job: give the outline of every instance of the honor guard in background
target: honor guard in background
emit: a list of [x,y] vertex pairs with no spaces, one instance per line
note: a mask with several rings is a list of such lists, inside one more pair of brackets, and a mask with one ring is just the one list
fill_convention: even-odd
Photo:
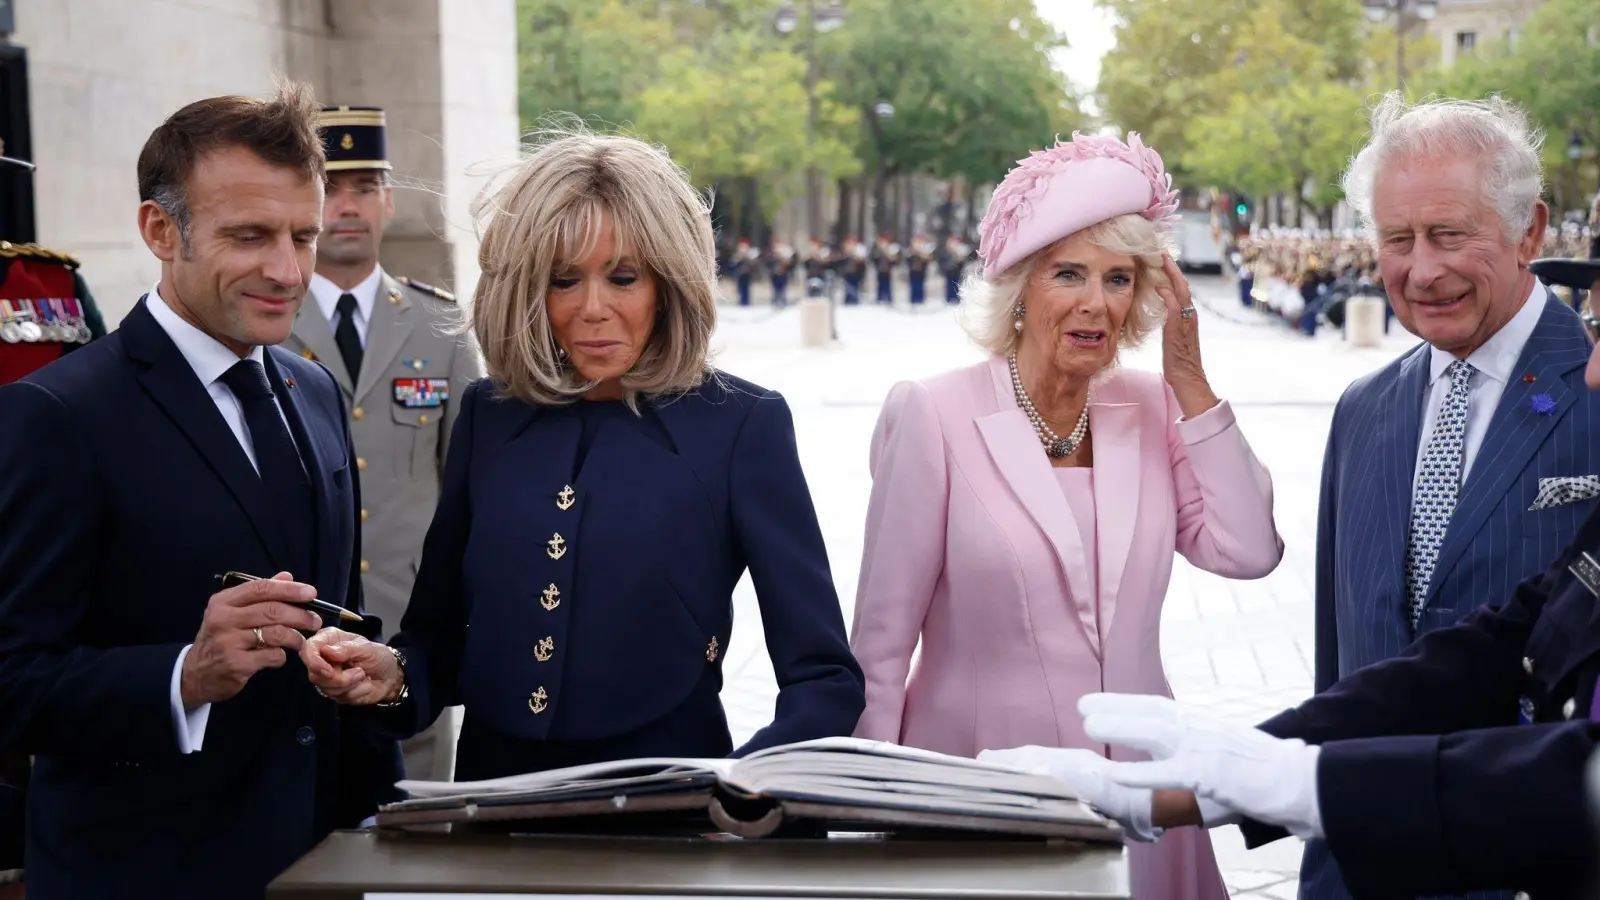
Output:
[[881,304],[893,305],[893,278],[895,270],[901,262],[902,248],[885,234],[879,236],[877,244],[872,252],[872,261],[875,272],[876,301]]
[[1588,251],[1589,259],[1600,259],[1600,192],[1597,192],[1591,203],[1588,221],[1589,238]]
[[751,284],[756,260],[760,254],[751,245],[747,238],[740,238],[729,262],[728,271],[736,280],[739,306],[747,306],[751,305]]
[[917,307],[925,302],[926,275],[933,259],[933,244],[923,235],[919,234],[914,237],[909,251],[906,257],[908,273],[910,303]]
[[[76,258],[29,243],[14,242],[18,235],[0,235],[0,384],[12,382],[105,334],[104,323],[79,270]],[[0,171],[33,170],[33,163],[0,156]]]
[[792,247],[786,242],[780,239],[774,242],[767,265],[773,293],[772,298],[772,305],[778,309],[787,306],[786,291],[792,272],[798,263],[797,255]]
[[839,272],[845,284],[845,293],[843,302],[847,305],[859,305],[861,294],[861,285],[864,279],[868,261],[868,248],[853,236],[846,238],[842,257],[839,263]]
[[958,304],[960,300],[960,286],[965,268],[971,256],[971,248],[960,236],[952,235],[947,238],[946,245],[939,259],[940,270],[945,279],[945,295],[947,304]]
[[[397,629],[407,606],[426,531],[435,511],[457,396],[483,372],[477,351],[469,339],[446,332],[459,316],[453,295],[435,287],[387,274],[379,264],[379,246],[394,207],[383,110],[370,107],[326,107],[319,122],[327,159],[328,184],[310,299],[302,306],[285,347],[328,367],[345,392],[350,410],[362,499],[361,571],[366,605],[392,631]],[[451,709],[431,728],[402,744],[409,779],[451,780],[460,710]]]
[[832,247],[815,238],[810,238],[808,253],[803,263],[805,275],[807,296],[822,296],[827,287],[830,273],[833,268],[835,257]]

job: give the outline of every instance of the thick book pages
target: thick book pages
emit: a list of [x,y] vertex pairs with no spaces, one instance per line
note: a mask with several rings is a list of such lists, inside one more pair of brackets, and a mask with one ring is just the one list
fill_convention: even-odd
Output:
[[615,825],[623,829],[635,820],[709,820],[714,829],[745,837],[771,836],[785,825],[810,822],[831,828],[920,831],[946,831],[1120,842],[1120,827],[1091,810],[1058,780],[899,745],[849,738],[830,738],[771,748],[740,759],[635,759],[588,765],[475,782],[402,781],[399,786],[411,799],[382,807],[377,818],[379,826],[430,825],[440,823],[541,822],[546,829],[560,819],[590,821],[633,814]]

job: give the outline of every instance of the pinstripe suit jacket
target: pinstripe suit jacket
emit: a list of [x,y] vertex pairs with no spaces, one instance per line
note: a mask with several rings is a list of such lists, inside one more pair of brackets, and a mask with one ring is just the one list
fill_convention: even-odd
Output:
[[[1353,671],[1396,656],[1420,635],[1452,625],[1477,607],[1507,601],[1520,581],[1542,571],[1574,537],[1595,501],[1589,500],[1532,512],[1541,478],[1600,474],[1600,393],[1587,391],[1583,377],[1591,346],[1576,312],[1549,296],[1544,311],[1495,410],[1448,527],[1416,631],[1406,617],[1405,561],[1414,474],[1428,385],[1429,346],[1422,343],[1386,367],[1351,384],[1336,407],[1324,460],[1318,527],[1315,596],[1315,687],[1319,693]],[[1350,896],[1324,843],[1314,841],[1307,845],[1301,871],[1300,900],[1333,900]],[[1532,397],[1544,393],[1556,402],[1554,413],[1543,415],[1533,410]],[[1476,894],[1480,897],[1510,898],[1511,894]]]

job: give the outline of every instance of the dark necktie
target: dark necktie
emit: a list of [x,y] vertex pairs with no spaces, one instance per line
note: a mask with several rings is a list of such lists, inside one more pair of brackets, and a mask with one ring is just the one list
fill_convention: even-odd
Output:
[[314,526],[313,495],[300,457],[285,421],[276,404],[266,373],[260,363],[247,359],[234,364],[221,378],[238,400],[243,411],[261,480],[272,503],[283,541],[291,556],[279,563],[300,581],[309,583],[315,574],[311,570],[312,530]]
[[362,363],[363,349],[354,320],[357,307],[356,297],[349,293],[343,293],[339,299],[336,308],[339,320],[334,337],[352,383],[356,380]]

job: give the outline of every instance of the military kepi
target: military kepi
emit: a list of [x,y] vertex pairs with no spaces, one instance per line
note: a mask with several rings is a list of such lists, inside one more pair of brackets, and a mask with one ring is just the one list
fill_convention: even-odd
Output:
[[380,107],[363,107],[338,106],[324,108],[319,118],[319,127],[325,150],[327,171],[338,171],[374,169],[390,170],[392,166],[387,158],[385,113]]
[[1564,286],[1577,290],[1589,290],[1600,278],[1600,259],[1577,259],[1547,258],[1534,261],[1530,266],[1532,273],[1548,284]]

